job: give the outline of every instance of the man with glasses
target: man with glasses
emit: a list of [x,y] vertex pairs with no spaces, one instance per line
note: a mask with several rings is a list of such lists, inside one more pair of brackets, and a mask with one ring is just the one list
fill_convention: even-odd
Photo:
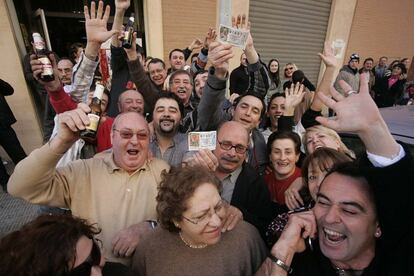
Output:
[[263,237],[267,226],[272,217],[271,210],[271,201],[269,192],[263,178],[248,164],[245,162],[249,143],[249,134],[245,127],[240,123],[233,121],[222,123],[218,130],[216,148],[212,153],[207,151],[196,153],[192,162],[212,168],[212,166],[202,160],[210,160],[216,163],[215,175],[223,182],[223,188],[221,194],[222,198],[231,204],[230,212],[231,214],[224,224],[223,228],[231,230],[240,217],[257,227]]
[[59,115],[59,127],[58,134],[48,143],[33,152],[17,166],[8,184],[9,191],[12,195],[21,197],[35,204],[45,204],[50,206],[70,208],[75,216],[86,219],[91,223],[96,223],[103,230],[97,237],[103,241],[105,256],[109,262],[118,262],[128,265],[129,259],[142,236],[151,229],[150,225],[146,220],[156,219],[156,201],[157,187],[161,180],[161,171],[170,169],[167,163],[158,159],[149,159],[149,129],[144,117],[136,112],[126,112],[117,116],[112,127],[111,135],[113,150],[110,154],[85,160],[78,160],[70,163],[64,167],[56,168],[56,164],[61,157],[79,137],[79,133],[90,123],[87,114],[91,108],[80,103],[78,108]]

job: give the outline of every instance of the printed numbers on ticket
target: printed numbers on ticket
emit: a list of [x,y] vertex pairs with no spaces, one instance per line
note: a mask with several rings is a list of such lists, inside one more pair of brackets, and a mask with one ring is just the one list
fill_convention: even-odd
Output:
[[219,28],[219,40],[223,42],[231,44],[244,50],[245,48],[248,36],[248,31],[246,31],[231,27],[227,26],[221,24]]
[[197,151],[201,149],[215,150],[216,146],[216,131],[210,131],[208,132],[190,132],[188,135],[188,139],[189,151]]

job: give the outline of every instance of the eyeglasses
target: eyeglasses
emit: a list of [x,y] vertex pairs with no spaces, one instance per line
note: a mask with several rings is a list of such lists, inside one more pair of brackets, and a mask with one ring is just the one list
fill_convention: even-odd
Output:
[[144,131],[133,132],[133,131],[125,129],[119,130],[117,129],[113,129],[113,131],[118,131],[120,134],[121,138],[126,139],[130,139],[135,135],[136,135],[138,140],[147,140],[149,135],[147,131],[144,130]]
[[235,145],[232,144],[232,143],[224,141],[225,142],[222,142],[218,141],[219,144],[221,149],[228,151],[232,149],[233,148],[235,149],[236,153],[240,154],[244,154],[247,150],[248,148],[245,146],[239,144]]
[[100,247],[97,242],[101,242],[98,240],[92,239],[92,247],[90,255],[87,257],[85,261],[71,270],[70,270],[68,275],[73,276],[83,276],[90,275],[92,266],[99,266],[101,262],[101,251]]
[[197,217],[193,218],[188,218],[184,216],[182,216],[184,219],[193,224],[198,225],[198,224],[202,225],[206,225],[211,219],[213,215],[214,214],[215,214],[221,218],[223,218],[225,214],[228,204],[225,200],[221,199],[214,208],[212,213],[210,209],[209,211]]

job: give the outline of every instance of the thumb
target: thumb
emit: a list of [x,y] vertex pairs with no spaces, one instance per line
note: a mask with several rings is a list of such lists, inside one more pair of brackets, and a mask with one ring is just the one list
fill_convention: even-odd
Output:
[[57,67],[57,63],[55,55],[52,53],[49,55],[49,59],[50,58],[53,68],[56,68]]

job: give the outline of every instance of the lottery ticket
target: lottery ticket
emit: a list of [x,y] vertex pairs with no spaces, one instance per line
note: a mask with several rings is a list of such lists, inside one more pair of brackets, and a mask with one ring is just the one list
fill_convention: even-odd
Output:
[[201,149],[215,150],[216,146],[216,131],[209,131],[207,132],[190,132],[188,135],[188,139],[189,151],[197,151]]
[[231,44],[244,50],[246,45],[246,43],[248,36],[248,31],[246,31],[231,27],[221,24],[219,28],[219,40],[223,42]]

